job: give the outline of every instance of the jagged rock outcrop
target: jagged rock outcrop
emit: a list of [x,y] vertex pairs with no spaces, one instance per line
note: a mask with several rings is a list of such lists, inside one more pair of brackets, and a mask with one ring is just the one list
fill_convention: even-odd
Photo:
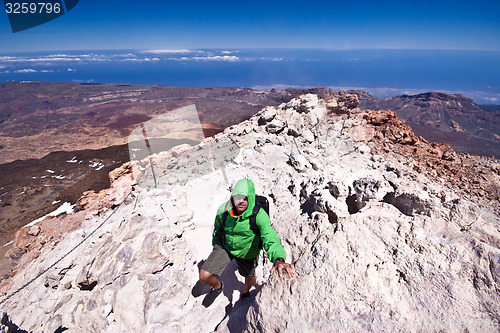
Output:
[[438,92],[431,92],[419,94],[409,94],[384,98],[375,98],[366,92],[355,90],[350,92],[357,95],[359,99],[359,109],[364,110],[385,110],[389,109],[396,112],[397,116],[411,126],[415,132],[429,140],[449,144],[456,150],[462,152],[468,152],[476,155],[500,157],[500,143],[498,134],[500,130],[500,111],[475,104],[473,100],[459,94],[449,94]]
[[[451,174],[457,160],[468,161],[469,157],[452,152],[447,146],[433,145],[415,135],[390,112],[351,111],[341,113],[333,105],[356,105],[356,98],[344,93],[333,96],[326,102],[315,95],[304,95],[277,107],[268,107],[252,118],[194,146],[182,145],[130,165],[136,178],[131,179],[126,167],[112,177],[126,194],[112,204],[111,190],[86,196],[81,205],[84,218],[81,228],[68,234],[58,243],[43,250],[2,288],[5,297],[0,305],[21,328],[47,332],[67,328],[71,331],[113,332],[212,332],[397,331],[401,332],[466,330],[472,332],[497,332],[500,318],[500,227],[499,202],[492,187],[480,189],[486,194],[468,192],[469,187],[447,181],[452,175],[432,174],[437,162]],[[233,264],[228,267],[221,278],[226,286],[223,293],[208,310],[200,304],[207,287],[197,282],[199,268],[211,249],[211,230],[216,209],[229,196],[231,184],[243,177],[253,179],[259,194],[266,195],[271,201],[270,215],[287,253],[287,260],[296,266],[296,278],[269,276],[270,263],[263,257],[257,270],[257,285],[250,298],[239,302],[239,291],[244,285]],[[500,184],[499,162],[491,159],[478,162],[484,172],[479,175],[495,186]],[[421,152],[430,165],[422,166],[418,156]],[[28,237],[36,237],[37,230],[27,230]],[[464,179],[474,174],[474,168],[470,167]]]

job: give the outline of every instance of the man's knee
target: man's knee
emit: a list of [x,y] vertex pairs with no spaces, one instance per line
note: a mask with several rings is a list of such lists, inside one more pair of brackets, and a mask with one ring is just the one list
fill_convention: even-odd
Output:
[[213,274],[203,269],[200,269],[199,275],[199,279],[202,281],[206,281],[212,277],[213,276],[214,276]]

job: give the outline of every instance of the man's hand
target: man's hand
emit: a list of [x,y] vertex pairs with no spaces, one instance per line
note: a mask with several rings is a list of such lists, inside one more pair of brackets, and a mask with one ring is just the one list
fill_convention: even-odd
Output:
[[275,270],[277,270],[280,277],[281,277],[284,269],[290,278],[294,277],[294,267],[292,264],[288,264],[281,260],[276,260],[274,265],[270,271],[270,275],[272,275],[273,274]]

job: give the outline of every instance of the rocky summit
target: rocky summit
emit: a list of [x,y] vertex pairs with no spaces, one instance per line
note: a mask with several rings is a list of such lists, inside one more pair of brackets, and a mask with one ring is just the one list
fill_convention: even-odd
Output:
[[[10,256],[17,266],[10,278],[2,281],[0,306],[3,327],[40,332],[184,332],[498,332],[500,317],[500,164],[498,160],[455,153],[449,146],[430,143],[418,136],[390,111],[359,111],[355,94],[335,93],[319,99],[317,95],[307,94],[275,107],[268,106],[251,118],[193,146],[185,144],[124,165],[110,173],[111,187],[98,193],[88,192],[79,201],[77,211],[46,219],[18,232]],[[200,304],[209,288],[197,282],[199,269],[211,250],[211,236],[216,210],[229,197],[232,186],[241,178],[253,179],[258,193],[270,199],[270,217],[287,253],[287,261],[295,265],[296,277],[269,275],[271,266],[264,253],[259,260],[256,284],[249,298],[239,300],[244,281],[233,262],[222,275],[225,290],[208,309]],[[63,233],[57,227],[72,226]]]

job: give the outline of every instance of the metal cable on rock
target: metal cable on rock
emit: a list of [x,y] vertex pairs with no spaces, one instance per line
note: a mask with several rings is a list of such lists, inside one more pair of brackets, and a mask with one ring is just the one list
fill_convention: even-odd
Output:
[[[27,282],[14,292],[0,301],[0,306],[2,305],[11,298],[27,287],[46,273],[52,268],[54,267],[64,259],[93,235],[111,218],[121,205],[121,202],[104,221],[100,223],[97,227],[67,253],[51,265],[39,273],[33,278]],[[130,191],[124,199],[122,203],[126,201],[126,200],[130,195],[132,191]]]

